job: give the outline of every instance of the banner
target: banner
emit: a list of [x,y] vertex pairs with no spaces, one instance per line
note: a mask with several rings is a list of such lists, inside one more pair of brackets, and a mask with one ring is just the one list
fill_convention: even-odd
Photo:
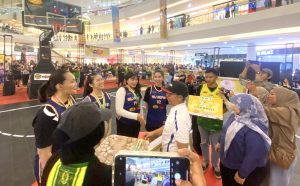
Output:
[[33,44],[29,43],[18,43],[16,42],[14,47],[14,51],[21,52],[34,52],[34,49]]
[[198,96],[189,96],[188,99],[188,110],[191,115],[202,116],[202,117],[216,119],[223,120],[223,101],[221,98],[217,98]]
[[221,77],[219,77],[217,81],[217,83],[221,85],[222,87],[226,89],[234,92],[235,93],[243,93],[245,88],[246,87],[242,86],[238,78]]
[[98,47],[94,46],[86,45],[85,50],[85,56],[88,57],[109,57],[110,53],[109,49],[107,48]]
[[160,37],[163,38],[167,38],[167,24],[168,26],[167,21],[167,7],[166,0],[160,0]]
[[113,26],[112,24],[113,28],[113,38],[114,42],[120,42],[120,30],[119,15],[119,8],[117,6],[113,6],[111,7],[112,11],[112,22]]
[[51,75],[51,73],[34,73],[34,80],[41,81],[49,80],[49,79]]
[[0,63],[4,63],[4,55],[2,54],[0,54]]

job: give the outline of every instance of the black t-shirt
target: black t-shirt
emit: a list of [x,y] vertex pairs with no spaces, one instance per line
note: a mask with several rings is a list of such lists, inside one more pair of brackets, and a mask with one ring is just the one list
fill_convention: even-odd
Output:
[[[147,87],[147,89],[146,89],[143,101],[147,103],[149,102],[150,93],[151,89],[151,87]],[[155,86],[157,90],[159,90],[160,92],[161,88],[162,87],[159,87]],[[168,100],[167,103],[168,105]]]
[[57,127],[58,125],[58,119],[55,113],[51,107],[47,106],[39,109],[33,121],[34,132],[35,136],[36,147],[40,149],[48,147],[52,145],[52,152],[54,152],[59,148],[57,144],[53,144],[52,134]]
[[[112,184],[112,167],[103,163],[102,163],[98,160],[96,156],[92,156],[86,172],[84,179],[83,186],[111,186]],[[42,184],[40,185],[45,186],[47,183],[48,177],[54,165],[58,160],[59,159],[61,154],[57,153],[52,156],[51,157],[48,161],[43,172],[42,180]],[[81,163],[83,162],[78,162]]]

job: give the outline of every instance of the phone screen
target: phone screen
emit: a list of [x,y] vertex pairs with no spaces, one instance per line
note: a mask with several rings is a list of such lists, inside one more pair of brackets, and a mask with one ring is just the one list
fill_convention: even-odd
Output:
[[115,165],[114,186],[151,186],[168,185],[172,186],[175,185],[175,179],[189,180],[189,168],[190,164],[188,159],[181,157],[174,158],[156,157],[134,156],[117,156],[115,160]]

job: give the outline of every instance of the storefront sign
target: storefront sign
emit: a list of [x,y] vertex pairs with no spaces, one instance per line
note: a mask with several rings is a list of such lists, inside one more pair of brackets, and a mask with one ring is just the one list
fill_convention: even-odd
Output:
[[263,51],[259,51],[257,52],[257,56],[271,55],[275,54],[274,53],[274,50],[267,50]]
[[14,51],[21,52],[34,52],[34,49],[33,44],[29,43],[18,43],[16,42],[14,47]]
[[188,110],[190,114],[207,118],[218,119],[222,120],[223,118],[223,101],[221,98],[217,98],[198,96],[189,96],[188,101]]
[[274,49],[270,50],[258,51],[257,54],[257,56],[275,55],[280,55],[295,54],[300,54],[300,47],[291,48],[293,47],[291,47],[289,48]]
[[136,56],[137,55],[137,51],[133,50],[128,50],[128,55],[131,56]]
[[49,79],[51,75],[51,73],[35,73],[34,76],[34,80],[40,81],[44,81],[49,80]]
[[88,57],[109,57],[109,55],[110,53],[108,48],[97,47],[95,46],[86,45],[85,50],[85,56]]
[[113,38],[114,42],[120,42],[120,30],[119,15],[119,8],[116,6],[112,6],[111,8],[112,12],[112,16],[113,30]]

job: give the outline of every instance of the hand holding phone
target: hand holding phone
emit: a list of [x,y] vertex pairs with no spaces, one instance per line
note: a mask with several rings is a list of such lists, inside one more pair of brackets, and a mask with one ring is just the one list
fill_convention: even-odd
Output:
[[201,167],[201,162],[199,156],[195,153],[187,149],[179,149],[178,152],[179,155],[184,156],[190,159],[191,165],[190,169],[191,173],[191,182],[182,180],[180,179],[176,180],[176,186],[205,186],[206,184],[205,178],[203,172],[202,165]]

